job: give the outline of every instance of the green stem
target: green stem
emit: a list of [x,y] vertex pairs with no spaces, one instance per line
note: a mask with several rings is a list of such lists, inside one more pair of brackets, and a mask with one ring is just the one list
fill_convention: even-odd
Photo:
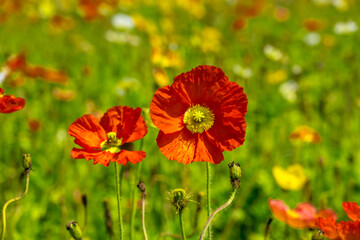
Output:
[[121,186],[122,170],[123,168],[120,169],[120,167],[117,162],[116,164],[115,162],[115,168],[116,186],[117,195],[118,209],[118,218],[119,222],[120,240],[124,239],[123,238],[123,228],[121,210]]
[[25,192],[20,195],[19,196],[9,200],[4,204],[2,211],[2,215],[3,225],[1,237],[1,240],[4,240],[5,236],[6,228],[6,210],[9,204],[10,204],[21,199],[27,194],[29,187],[29,175],[30,169],[26,169],[25,171],[26,179]]
[[236,189],[234,187],[233,190],[229,199],[226,203],[214,211],[209,218],[206,223],[200,236],[199,240],[202,240],[205,233],[208,227],[209,227],[212,220],[215,215],[219,212],[224,209],[231,204],[234,198],[236,193]]
[[134,230],[136,211],[136,198],[137,194],[136,187],[134,187],[136,182],[139,181],[139,177],[140,175],[142,162],[141,162],[136,165],[136,173],[131,185],[133,187],[132,192],[132,207],[130,225],[130,240],[132,240],[134,236]]
[[179,216],[180,224],[182,239],[185,240],[186,240],[186,238],[184,226],[183,222],[182,209],[180,209],[179,212]]
[[[206,162],[207,172],[207,217],[210,218],[211,210],[211,170],[210,163],[208,162]],[[208,230],[208,239],[211,240],[211,225],[209,225]]]
[[145,226],[145,198],[146,196],[143,192],[142,194],[142,226],[144,237],[145,240],[149,240],[148,239]]

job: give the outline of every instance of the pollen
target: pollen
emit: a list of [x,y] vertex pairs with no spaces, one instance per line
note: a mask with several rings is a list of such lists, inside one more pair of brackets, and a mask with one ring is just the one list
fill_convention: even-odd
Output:
[[184,115],[183,121],[189,131],[193,133],[203,133],[203,132],[208,130],[213,126],[214,122],[214,115],[212,111],[207,107],[197,104],[187,109],[187,110]]
[[106,134],[108,139],[102,142],[101,145],[100,144],[102,150],[107,151],[113,153],[117,153],[121,151],[121,147],[120,149],[121,143],[121,139],[118,139],[115,132],[110,132]]

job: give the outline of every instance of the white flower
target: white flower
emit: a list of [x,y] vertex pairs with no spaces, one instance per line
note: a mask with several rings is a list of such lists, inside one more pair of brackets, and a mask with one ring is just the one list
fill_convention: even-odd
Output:
[[312,32],[307,34],[306,34],[304,38],[304,42],[309,46],[315,46],[319,44],[321,40],[321,36],[317,33],[316,32]]
[[290,80],[280,85],[279,90],[279,91],[281,94],[287,101],[292,103],[296,101],[297,99],[297,92],[299,88],[298,84],[294,80]]
[[131,16],[121,13],[119,13],[112,16],[111,22],[114,28],[119,29],[133,29],[135,25],[133,18]]
[[253,74],[251,69],[249,68],[245,68],[241,66],[238,64],[234,64],[233,67],[233,72],[237,75],[243,78],[248,79],[252,77],[252,73]]
[[264,52],[265,56],[274,61],[280,61],[283,57],[283,53],[278,49],[277,49],[271,45],[266,45],[264,48]]
[[118,32],[110,30],[109,30],[105,32],[105,39],[110,42],[115,43],[127,43],[134,46],[138,46],[140,42],[140,38],[138,36],[130,34],[131,33],[122,32]]
[[358,29],[358,27],[355,21],[350,20],[346,22],[339,22],[335,24],[334,28],[334,32],[337,34],[341,35],[346,34],[350,34],[356,32]]
[[6,67],[3,67],[0,73],[0,85],[1,85],[9,74],[10,72],[9,68],[5,66]]
[[292,65],[292,73],[296,75],[298,75],[302,73],[302,67],[298,65],[294,65],[293,67]]

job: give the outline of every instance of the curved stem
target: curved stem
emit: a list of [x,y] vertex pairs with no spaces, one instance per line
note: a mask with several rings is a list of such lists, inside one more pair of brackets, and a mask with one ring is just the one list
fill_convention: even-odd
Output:
[[117,197],[118,207],[118,215],[120,236],[120,240],[124,239],[123,238],[123,227],[122,223],[121,206],[121,185],[122,171],[122,167],[121,170],[118,164],[119,163],[115,163],[115,168],[116,186]]
[[186,240],[186,238],[184,226],[183,222],[182,209],[179,209],[179,216],[180,224],[182,239],[185,240]]
[[149,240],[148,239],[145,226],[145,198],[146,196],[143,192],[142,194],[142,226],[144,237],[145,240]]
[[[207,174],[207,217],[210,218],[211,210],[211,171],[210,173],[211,169],[210,164],[209,162],[206,162]],[[208,239],[211,240],[211,225],[209,225],[208,230]]]
[[9,204],[10,204],[21,199],[27,194],[29,186],[29,175],[30,169],[26,169],[25,171],[26,179],[25,189],[24,193],[23,193],[17,197],[14,198],[7,201],[4,205],[2,211],[2,217],[3,225],[2,229],[1,240],[4,240],[5,236],[6,228],[6,210]]
[[236,193],[236,189],[234,188],[228,201],[223,205],[214,211],[209,218],[206,223],[200,236],[199,240],[202,240],[205,233],[208,227],[209,227],[212,220],[215,215],[219,212],[224,209],[231,204],[234,198]]

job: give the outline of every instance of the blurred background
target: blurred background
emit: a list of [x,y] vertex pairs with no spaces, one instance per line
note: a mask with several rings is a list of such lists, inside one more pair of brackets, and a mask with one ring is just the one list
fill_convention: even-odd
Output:
[[[67,134],[69,125],[84,114],[93,114],[99,118],[109,108],[120,104],[142,108],[149,130],[142,143],[135,142],[135,149],[141,148],[148,153],[141,165],[125,165],[123,180],[123,206],[125,235],[128,240],[133,202],[136,208],[133,239],[142,239],[140,212],[140,192],[133,187],[137,184],[136,173],[140,167],[140,179],[146,184],[147,194],[146,225],[150,239],[174,239],[165,233],[180,234],[177,212],[167,200],[170,190],[180,187],[186,189],[199,204],[190,203],[184,213],[186,233],[196,232],[192,239],[197,239],[206,221],[206,163],[181,164],[167,159],[160,153],[155,141],[158,131],[152,124],[149,115],[150,102],[156,89],[171,84],[175,76],[203,64],[218,66],[233,81],[243,86],[248,98],[247,129],[245,145],[225,154],[225,160],[220,164],[212,166],[212,208],[227,202],[231,189],[227,164],[232,161],[240,163],[243,171],[242,183],[233,204],[213,220],[213,234],[215,239],[263,239],[267,221],[272,216],[267,203],[268,199],[282,199],[293,209],[299,202],[310,202],[318,209],[331,208],[338,213],[339,219],[347,219],[340,204],[344,201],[357,201],[360,196],[360,127],[359,40],[360,3],[355,0],[245,0],[177,0],[167,1],[145,0],[20,0],[0,0],[0,85],[6,93],[25,98],[27,102],[24,110],[0,115],[0,204],[18,195],[23,189],[22,168],[22,153],[30,153],[33,160],[29,192],[23,200],[9,206],[7,213],[7,239],[71,239],[64,225],[71,220],[77,220],[81,226],[85,226],[85,210],[82,198],[87,197],[87,221],[84,235],[86,239],[114,239],[118,233],[114,170],[113,166],[92,165],[92,161],[72,159],[70,155],[74,139]],[[309,239],[309,230],[295,230],[274,219],[270,233],[272,239]],[[104,201],[112,218],[113,227],[106,225]],[[33,71],[22,71],[24,65],[29,66]]]

